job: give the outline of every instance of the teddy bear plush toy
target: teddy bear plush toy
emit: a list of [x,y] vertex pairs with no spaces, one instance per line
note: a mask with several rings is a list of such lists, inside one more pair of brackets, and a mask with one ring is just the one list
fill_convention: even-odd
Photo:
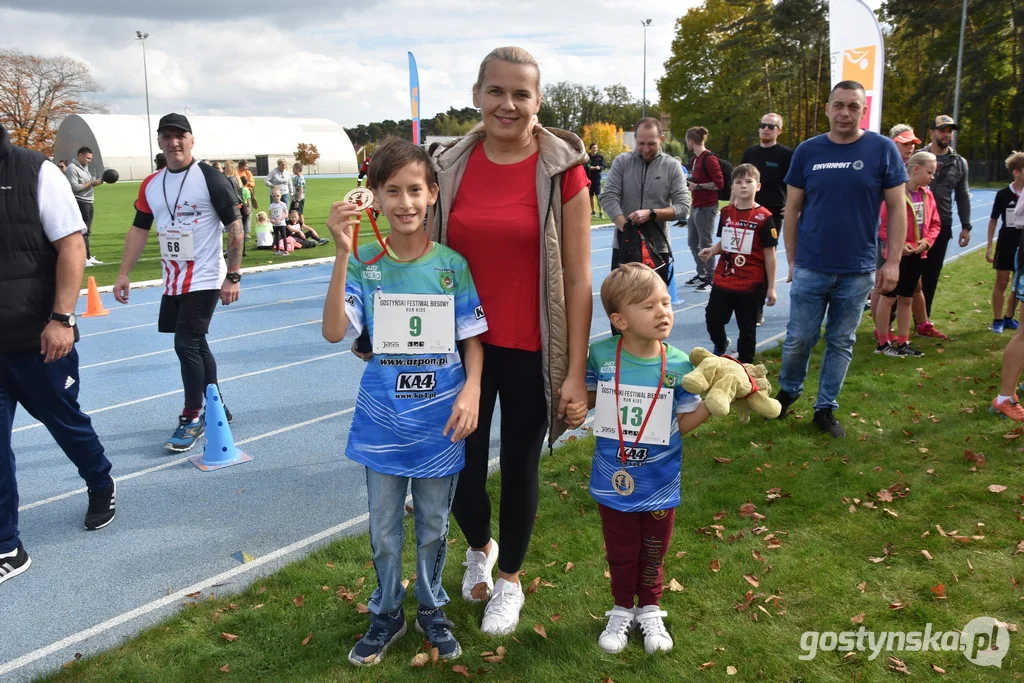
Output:
[[771,397],[771,386],[767,378],[766,368],[762,365],[744,364],[728,356],[720,357],[701,347],[695,347],[689,355],[690,360],[697,368],[682,378],[682,386],[688,392],[704,396],[704,402],[712,416],[728,415],[732,406],[735,410],[741,423],[749,422],[751,411],[770,419],[778,417],[781,411],[781,404]]

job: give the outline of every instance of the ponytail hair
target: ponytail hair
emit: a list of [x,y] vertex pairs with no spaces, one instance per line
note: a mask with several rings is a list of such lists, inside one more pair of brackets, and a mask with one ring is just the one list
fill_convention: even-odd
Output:
[[694,143],[697,143],[702,145],[706,143],[707,138],[709,137],[709,133],[708,129],[702,126],[696,126],[688,129],[685,134],[685,138]]

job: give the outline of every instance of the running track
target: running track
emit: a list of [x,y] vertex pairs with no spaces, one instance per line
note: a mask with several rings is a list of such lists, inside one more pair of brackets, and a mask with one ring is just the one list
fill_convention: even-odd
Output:
[[[81,405],[92,417],[118,480],[118,515],[110,527],[88,533],[81,528],[86,502],[82,480],[43,427],[19,410],[13,434],[21,499],[20,531],[34,564],[25,574],[0,586],[0,603],[7,618],[0,646],[0,682],[23,681],[56,669],[76,652],[88,654],[110,647],[176,610],[186,594],[223,584],[216,593],[233,592],[338,536],[366,530],[366,504],[362,470],[342,455],[363,363],[349,353],[350,339],[331,346],[320,337],[320,318],[331,265],[247,274],[239,302],[216,312],[209,336],[227,404],[235,415],[233,437],[254,461],[208,474],[161,447],[173,429],[182,403],[179,369],[169,336],[156,333],[155,322],[161,288],[137,289],[125,307],[102,295],[110,316],[81,320]],[[707,295],[679,286],[684,302],[678,305],[670,343],[682,349],[709,345],[703,320]],[[592,338],[606,337],[609,328],[596,293],[609,267],[611,230],[593,231],[592,262],[595,297]],[[760,348],[781,340],[788,314],[785,255],[779,247],[779,304],[766,310],[767,322],[758,332]],[[975,190],[972,197],[974,238],[966,250],[952,242],[946,260],[984,246],[984,233],[995,191]],[[684,230],[672,229],[680,283],[693,273]],[[243,565],[230,556],[242,550],[257,559]]]

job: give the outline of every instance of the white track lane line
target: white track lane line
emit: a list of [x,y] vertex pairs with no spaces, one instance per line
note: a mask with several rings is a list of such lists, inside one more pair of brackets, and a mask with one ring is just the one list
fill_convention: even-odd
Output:
[[[290,363],[250,372],[222,379],[217,383],[223,383],[255,376],[331,358],[350,353],[350,349]],[[118,404],[83,411],[88,415],[92,415],[141,403],[165,397],[183,393],[183,389],[174,390],[136,399]],[[14,433],[41,427],[42,423],[37,422],[11,430]]]
[[[293,280],[289,280],[285,282],[272,283],[260,285],[245,286],[242,291],[243,293],[265,288],[291,284],[321,280],[326,283],[329,282],[330,277],[321,275],[312,277]],[[152,301],[133,304],[118,304],[113,310],[120,310],[138,307],[157,305],[161,302],[159,298]]]
[[[209,340],[208,343],[211,344],[270,333],[322,322],[321,320],[311,320],[311,321],[273,328],[217,339]],[[82,370],[154,356],[173,352],[174,348],[170,348],[157,351],[106,361],[80,366],[79,370]]]
[[[284,299],[248,306],[244,306],[235,308],[222,306],[218,310],[219,315],[250,310],[272,306],[326,297],[326,293],[309,296]],[[155,320],[146,323],[85,334],[81,335],[81,338],[97,336],[147,327],[155,326],[157,321]]]

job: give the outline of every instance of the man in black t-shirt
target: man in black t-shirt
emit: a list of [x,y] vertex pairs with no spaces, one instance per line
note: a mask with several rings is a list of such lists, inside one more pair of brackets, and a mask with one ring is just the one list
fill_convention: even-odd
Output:
[[591,216],[603,216],[598,199],[601,189],[601,184],[602,172],[606,166],[603,156],[599,152],[598,145],[595,143],[590,145],[589,152],[589,158],[587,166],[587,174],[590,181],[590,197],[592,209]]
[[[789,169],[794,150],[776,142],[782,130],[783,120],[779,114],[769,113],[762,117],[759,127],[760,143],[744,150],[741,163],[750,163],[760,171],[761,188],[757,193],[755,199],[757,203],[770,210],[781,234],[787,189],[784,179]],[[764,322],[763,301],[758,311],[757,326],[761,326]]]

